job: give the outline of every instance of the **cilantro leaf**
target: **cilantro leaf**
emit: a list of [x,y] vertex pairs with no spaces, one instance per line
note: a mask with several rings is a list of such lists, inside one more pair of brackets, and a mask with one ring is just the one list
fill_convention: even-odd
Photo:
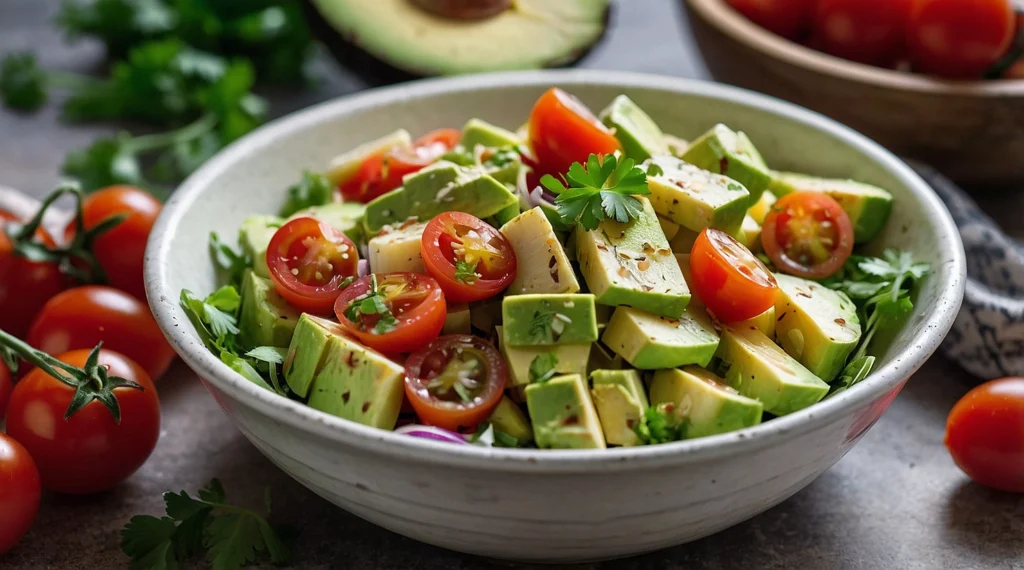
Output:
[[393,315],[384,295],[380,291],[376,275],[371,275],[371,288],[366,294],[354,300],[346,310],[345,314],[348,319],[355,323],[361,323],[365,326],[363,316],[379,316],[372,328],[376,334],[385,334],[393,330],[398,324],[397,318]]
[[33,54],[28,52],[16,52],[6,56],[0,64],[0,101],[10,108],[26,111],[34,111],[43,105],[47,98],[45,73],[40,69]]
[[246,357],[253,359],[263,364],[268,371],[268,374],[273,390],[283,396],[288,397],[288,392],[283,383],[279,380],[279,366],[283,365],[288,351],[287,349],[268,346],[262,346],[253,349],[246,353]]
[[131,558],[129,566],[132,570],[177,570],[179,566],[179,558],[175,549],[174,537],[177,530],[177,526],[174,519],[167,517],[159,518],[147,515],[140,515],[131,518],[121,532],[121,547],[123,552]]
[[229,245],[221,241],[216,232],[211,232],[209,246],[216,265],[226,272],[229,278],[230,283],[237,287],[240,286],[244,270],[253,266],[253,261],[250,256],[236,250]]
[[180,304],[205,344],[216,353],[223,351],[234,353],[239,330],[237,326],[237,314],[240,304],[240,297],[236,289],[230,285],[221,288],[202,301],[188,290],[183,290],[180,299]]
[[593,153],[588,159],[586,167],[577,162],[572,165],[565,177],[568,187],[549,174],[541,178],[541,184],[556,195],[555,205],[562,222],[568,225],[577,224],[589,231],[597,228],[601,221],[608,219],[626,223],[640,216],[642,212],[642,204],[633,196],[651,193],[646,183],[647,175],[643,168],[637,167],[632,159],[623,159],[620,163],[614,155],[605,156],[603,160]]
[[288,188],[288,198],[279,213],[280,217],[287,218],[300,211],[305,209],[330,203],[333,199],[334,187],[327,178],[320,174],[308,171],[304,171],[299,182]]
[[859,382],[868,376],[873,368],[876,360],[874,356],[863,356],[849,362],[839,376],[833,383],[828,395],[830,397],[847,389]]
[[461,260],[456,262],[454,279],[457,281],[472,285],[481,276],[475,272],[478,263],[471,264]]
[[556,368],[559,362],[557,356],[553,351],[537,355],[530,363],[528,375],[531,383],[545,383],[557,374]]
[[678,441],[685,438],[686,426],[683,416],[674,405],[668,403],[650,407],[646,409],[641,419],[633,429],[643,444],[657,444]]
[[554,339],[553,325],[555,320],[555,313],[551,310],[536,310],[532,318],[529,330],[530,337],[537,343],[552,342]]

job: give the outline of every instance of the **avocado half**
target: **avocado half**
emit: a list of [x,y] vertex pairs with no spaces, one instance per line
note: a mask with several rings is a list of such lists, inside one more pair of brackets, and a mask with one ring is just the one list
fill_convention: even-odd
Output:
[[609,0],[304,0],[303,5],[312,31],[341,63],[374,84],[385,84],[428,76],[569,66],[581,60],[603,37],[608,27],[611,9]]

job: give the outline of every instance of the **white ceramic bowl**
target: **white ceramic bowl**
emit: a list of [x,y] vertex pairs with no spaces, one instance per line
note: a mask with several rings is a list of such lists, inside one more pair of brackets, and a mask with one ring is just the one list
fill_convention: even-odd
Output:
[[[273,462],[311,490],[348,511],[400,534],[450,549],[508,559],[566,562],[626,556],[695,540],[750,518],[796,493],[842,457],[886,409],[911,374],[933,353],[952,323],[962,300],[965,266],[963,246],[948,212],[926,184],[897,158],[860,135],[824,117],[768,97],[715,84],[607,71],[553,71],[485,75],[411,83],[327,102],[273,122],[227,148],[184,183],[167,204],[151,236],[144,272],[153,313],[175,349],[201,378],[244,435]],[[512,129],[523,121],[536,98],[552,84],[568,89],[596,110],[622,92],[630,96],[669,133],[691,138],[720,121],[748,132],[773,167],[865,180],[890,189],[896,198],[894,216],[872,247],[894,246],[911,250],[935,269],[922,286],[914,315],[883,356],[876,372],[852,390],[803,411],[731,434],[658,446],[602,450],[560,451],[489,449],[432,442],[370,428],[324,414],[261,389],[230,370],[203,346],[177,302],[182,287],[204,295],[216,287],[206,241],[211,230],[232,237],[246,215],[275,212],[302,169],[320,169],[337,153],[402,126],[415,134],[478,117]]]

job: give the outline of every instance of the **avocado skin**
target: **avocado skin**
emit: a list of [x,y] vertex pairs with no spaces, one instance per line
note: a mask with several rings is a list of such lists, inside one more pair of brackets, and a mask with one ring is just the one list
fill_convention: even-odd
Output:
[[[301,5],[306,20],[314,36],[327,47],[332,56],[343,66],[360,77],[369,86],[381,86],[404,82],[432,76],[417,70],[400,68],[385,60],[371,55],[349,38],[343,37],[325,20],[310,0],[302,0]],[[548,66],[552,68],[564,68],[573,66],[588,56],[594,48],[602,43],[612,22],[614,8],[610,4],[606,12],[601,36],[588,48],[577,53],[570,59],[561,60],[561,65]]]

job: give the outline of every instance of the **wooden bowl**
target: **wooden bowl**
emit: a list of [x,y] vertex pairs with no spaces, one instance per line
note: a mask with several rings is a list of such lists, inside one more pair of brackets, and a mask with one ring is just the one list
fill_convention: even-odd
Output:
[[1005,185],[1024,182],[1024,80],[952,81],[869,66],[833,57],[790,41],[761,28],[728,6],[724,0],[682,0],[695,38],[711,74],[716,80],[772,95],[823,113],[864,133],[900,155],[925,161],[963,185]]

